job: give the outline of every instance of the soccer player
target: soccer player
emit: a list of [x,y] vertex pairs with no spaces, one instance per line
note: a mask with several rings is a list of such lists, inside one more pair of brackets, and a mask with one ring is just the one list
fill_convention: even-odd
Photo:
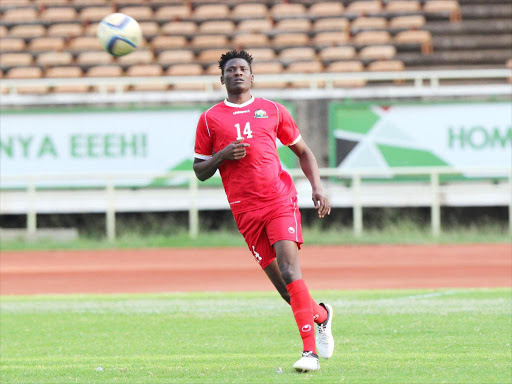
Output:
[[[276,146],[276,138],[291,149],[299,159],[300,165],[312,187],[312,198],[320,219],[330,214],[330,204],[323,191],[315,157],[304,141],[290,113],[280,104],[266,99],[252,97],[251,88],[254,79],[251,68],[252,56],[244,50],[239,51],[233,50],[222,55],[219,61],[221,76],[220,81],[227,89],[227,99],[215,105],[201,115],[196,132],[194,170],[199,180],[203,181],[213,176],[219,169],[225,191],[237,225],[255,259],[260,265],[285,301],[290,304],[303,342],[303,356],[292,366],[300,372],[319,370],[318,354],[324,358],[331,358],[334,348],[334,341],[331,330],[333,311],[330,305],[322,303],[318,304],[313,300],[303,279],[299,263],[298,250],[303,242],[300,213],[297,203],[297,193],[291,176],[282,169]],[[314,331],[314,321],[317,325],[316,342]]]

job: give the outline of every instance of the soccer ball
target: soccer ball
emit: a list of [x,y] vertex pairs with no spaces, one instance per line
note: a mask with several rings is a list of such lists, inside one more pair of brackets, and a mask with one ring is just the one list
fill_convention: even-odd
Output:
[[101,45],[107,52],[116,57],[125,55],[135,50],[141,41],[142,37],[142,33],[139,25],[136,20],[129,16],[121,13],[114,13],[105,17],[98,25],[97,36]]

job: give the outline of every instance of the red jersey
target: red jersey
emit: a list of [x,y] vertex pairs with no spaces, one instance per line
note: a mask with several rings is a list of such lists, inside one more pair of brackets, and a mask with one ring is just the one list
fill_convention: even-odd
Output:
[[225,101],[217,104],[202,114],[199,120],[196,133],[195,150],[195,157],[200,159],[207,160],[215,153],[221,150],[233,141],[243,138],[243,142],[251,145],[246,148],[246,156],[238,160],[224,160],[219,168],[227,198],[233,213],[239,213],[260,208],[291,197],[297,194],[294,184],[290,175],[282,169],[276,146],[276,138],[287,146],[293,145],[302,138],[295,122],[288,111],[281,104],[265,99],[252,97],[249,101],[240,105]]

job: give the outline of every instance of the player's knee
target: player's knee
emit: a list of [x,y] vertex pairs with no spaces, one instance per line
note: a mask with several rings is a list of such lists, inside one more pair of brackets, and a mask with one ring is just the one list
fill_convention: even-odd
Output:
[[302,278],[300,271],[295,270],[297,269],[289,265],[285,265],[281,270],[282,277],[286,284],[287,285],[293,282],[294,281]]

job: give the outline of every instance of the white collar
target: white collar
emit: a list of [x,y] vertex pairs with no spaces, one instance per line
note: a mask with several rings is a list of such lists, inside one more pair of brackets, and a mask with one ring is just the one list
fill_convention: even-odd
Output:
[[254,96],[250,96],[252,97],[246,102],[242,104],[237,104],[229,102],[226,98],[224,101],[225,105],[230,107],[237,108],[242,108],[247,106],[252,103],[255,99]]

